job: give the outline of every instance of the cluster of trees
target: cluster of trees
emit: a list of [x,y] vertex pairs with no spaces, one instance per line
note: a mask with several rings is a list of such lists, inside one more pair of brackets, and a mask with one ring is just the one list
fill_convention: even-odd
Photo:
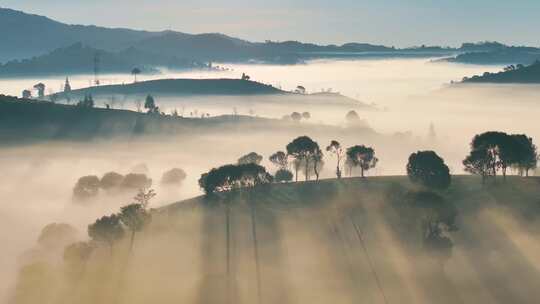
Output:
[[500,171],[505,179],[509,168],[515,169],[520,176],[528,176],[529,171],[537,167],[538,157],[537,148],[534,144],[532,139],[524,134],[508,134],[501,132],[490,131],[475,136],[470,144],[471,150],[469,154],[463,161],[464,168],[467,172],[481,176],[484,183],[489,176],[495,178]]
[[86,94],[84,98],[77,103],[78,108],[79,107],[88,108],[93,108],[95,104],[93,98],[91,94]]
[[[140,189],[148,188],[152,186],[152,179],[146,175],[147,169],[145,165],[140,165],[133,168],[131,173],[124,175],[113,171],[106,173],[100,178],[95,175],[90,175],[79,178],[73,189],[73,195],[75,199],[82,200],[89,199],[97,196],[101,190],[111,193],[117,191],[136,191]],[[161,185],[181,185],[187,176],[186,172],[180,168],[173,168],[164,172],[161,179]]]
[[300,122],[302,119],[307,120],[308,120],[311,118],[311,114],[308,112],[301,112],[303,113],[297,112],[293,112],[289,115],[285,115],[282,119],[288,121]]
[[128,205],[121,207],[120,212],[99,218],[92,224],[88,225],[88,235],[96,244],[107,244],[112,252],[114,244],[125,236],[126,232],[130,232],[130,249],[132,249],[136,232],[137,233],[150,223],[152,217],[148,207],[150,200],[156,196],[154,190],[150,189],[148,190],[140,190],[136,197],[134,198],[134,202]]
[[212,169],[207,173],[202,174],[198,182],[200,187],[204,190],[206,194],[211,194],[217,192],[229,191],[235,189],[258,186],[257,185],[272,183],[273,177],[268,173],[264,167],[254,163],[245,163],[243,164],[231,164]]
[[152,179],[148,178],[146,174],[130,173],[125,176],[116,172],[109,172],[104,174],[101,179],[97,176],[93,175],[85,176],[79,178],[73,190],[73,195],[75,199],[82,200],[92,198],[98,195],[100,190],[101,189],[109,192],[117,190],[136,190],[150,187],[152,184]]
[[[232,189],[275,182],[289,182],[294,178],[296,182],[302,172],[307,182],[314,174],[317,181],[324,164],[324,154],[318,143],[307,136],[300,136],[291,141],[286,147],[286,151],[278,151],[272,154],[268,159],[277,169],[273,177],[260,164],[264,157],[254,152],[252,152],[239,158],[237,164],[226,165],[213,169],[202,175],[199,181],[200,187],[208,194],[216,192],[228,191]],[[347,163],[351,175],[354,168],[359,168],[363,178],[366,171],[372,169],[377,165],[378,160],[375,156],[375,152],[373,148],[362,145],[353,146],[345,150],[338,141],[332,140],[325,150],[337,158],[336,171],[336,176],[341,179],[343,171],[342,167]],[[342,162],[346,156],[346,163]]]

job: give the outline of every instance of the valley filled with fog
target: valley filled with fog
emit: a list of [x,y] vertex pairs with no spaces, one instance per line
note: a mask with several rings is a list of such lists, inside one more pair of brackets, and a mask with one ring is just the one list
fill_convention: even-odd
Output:
[[[176,109],[185,117],[196,117],[205,112],[212,116],[236,114],[278,119],[293,112],[309,112],[311,117],[287,129],[259,128],[255,130],[241,123],[236,128],[201,132],[196,126],[182,134],[71,141],[61,140],[0,146],[0,185],[2,222],[0,226],[0,244],[10,244],[0,260],[1,297],[5,297],[14,283],[18,267],[17,258],[34,245],[42,227],[51,222],[66,222],[76,227],[84,240],[88,224],[130,202],[135,193],[108,195],[101,193],[96,202],[80,203],[73,201],[73,187],[80,176],[91,175],[102,176],[111,170],[123,174],[142,170],[150,177],[157,196],[150,207],[155,208],[203,194],[197,183],[200,175],[213,167],[235,162],[240,156],[253,151],[263,155],[262,165],[274,170],[267,157],[282,149],[297,136],[308,135],[325,148],[334,138],[347,147],[358,144],[371,145],[375,150],[380,163],[369,175],[403,175],[409,154],[422,149],[433,149],[444,158],[452,174],[464,174],[462,161],[469,151],[469,143],[474,135],[486,131],[496,130],[520,134],[524,133],[538,141],[540,134],[537,122],[540,111],[540,87],[532,85],[451,85],[450,81],[459,81],[463,77],[501,70],[502,66],[483,66],[433,62],[427,59],[382,59],[378,60],[315,61],[300,65],[217,64],[229,69],[225,71],[164,72],[157,75],[139,75],[139,81],[166,78],[240,78],[243,72],[255,80],[290,92],[300,85],[311,93],[331,90],[364,103],[370,107],[341,104],[320,104],[259,96],[156,96],[156,104],[167,114]],[[65,76],[34,79],[0,79],[1,93],[16,95],[40,81],[56,92],[64,84]],[[188,175],[181,185],[167,186],[160,183],[163,173],[172,168],[182,168]],[[133,75],[101,75],[101,85],[133,83]],[[94,75],[69,75],[72,89],[88,87]],[[362,128],[350,129],[344,116],[354,108],[363,122]],[[136,96],[122,100],[116,98],[113,108],[136,110]],[[320,178],[335,177],[334,160],[327,156]],[[301,234],[288,237],[287,242],[306,242],[306,248],[315,247]],[[371,228],[389,239],[385,227],[375,225]],[[297,224],[291,216],[284,224],[294,228]],[[96,99],[99,107],[111,101]],[[337,286],[327,300],[340,293]],[[291,276],[300,283],[304,278]],[[494,213],[500,220],[504,220],[499,213]],[[329,269],[334,266],[325,260]],[[429,132],[431,124],[435,134]]]

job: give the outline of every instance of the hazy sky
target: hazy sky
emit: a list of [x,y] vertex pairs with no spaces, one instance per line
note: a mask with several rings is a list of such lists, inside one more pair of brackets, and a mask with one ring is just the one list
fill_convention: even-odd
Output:
[[87,24],[155,30],[169,29],[192,33],[209,32],[220,32],[250,40],[298,40],[322,43],[367,42],[399,46],[408,46],[422,44],[457,45],[464,41],[496,40],[514,44],[540,45],[538,30],[540,26],[540,0],[376,0],[291,0],[184,0],[180,1],[162,0],[0,0],[0,6],[12,8],[43,15],[68,23]]

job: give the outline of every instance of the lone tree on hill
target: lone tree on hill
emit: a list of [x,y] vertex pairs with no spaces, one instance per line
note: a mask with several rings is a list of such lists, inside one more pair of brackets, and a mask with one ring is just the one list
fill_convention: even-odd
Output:
[[295,178],[298,182],[298,177],[299,163],[303,163],[305,166],[305,178],[307,182],[309,175],[309,166],[311,161],[318,159],[322,159],[322,153],[317,143],[307,136],[300,136],[287,145],[286,149],[288,155],[294,158],[296,162],[295,165]]
[[326,151],[331,153],[335,155],[337,159],[336,171],[336,175],[339,180],[342,176],[341,161],[344,155],[344,151],[341,145],[338,141],[334,140],[333,139],[327,147],[326,146]]
[[440,189],[447,189],[451,182],[451,178],[448,166],[443,162],[445,161],[433,151],[419,151],[416,153],[412,153],[409,158],[408,163],[406,168],[409,178],[412,182],[421,184],[429,188]]
[[250,164],[250,163],[259,165],[261,162],[263,158],[264,157],[260,155],[255,152],[251,152],[239,158],[237,162],[239,165],[246,164]]
[[364,172],[376,167],[379,158],[375,157],[375,152],[373,148],[362,145],[357,145],[347,149],[347,162],[353,167],[360,167],[361,171],[361,177],[364,178]]
[[102,218],[98,219],[92,224],[88,226],[88,233],[89,237],[95,241],[100,242],[104,242],[110,246],[111,253],[112,255],[114,243],[120,239],[124,236],[124,230],[121,224],[119,216],[115,214],[108,216],[103,216]]
[[148,110],[146,111],[149,113],[158,113],[159,115],[159,107],[156,106],[155,101],[155,100],[152,95],[148,95],[145,100],[144,108]]
[[138,82],[137,81],[137,75],[141,74],[141,70],[138,68],[136,67],[132,69],[131,73],[134,77],[134,83]]

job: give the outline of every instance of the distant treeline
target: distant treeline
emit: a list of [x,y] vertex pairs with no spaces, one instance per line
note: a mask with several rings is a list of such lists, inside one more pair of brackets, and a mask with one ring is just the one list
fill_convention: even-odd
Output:
[[480,76],[478,75],[469,78],[467,77],[463,78],[462,82],[465,83],[540,83],[540,61],[538,60],[532,64],[528,66],[522,65],[520,64],[516,65],[512,65],[505,67],[503,71],[496,73],[491,73],[487,72]]

